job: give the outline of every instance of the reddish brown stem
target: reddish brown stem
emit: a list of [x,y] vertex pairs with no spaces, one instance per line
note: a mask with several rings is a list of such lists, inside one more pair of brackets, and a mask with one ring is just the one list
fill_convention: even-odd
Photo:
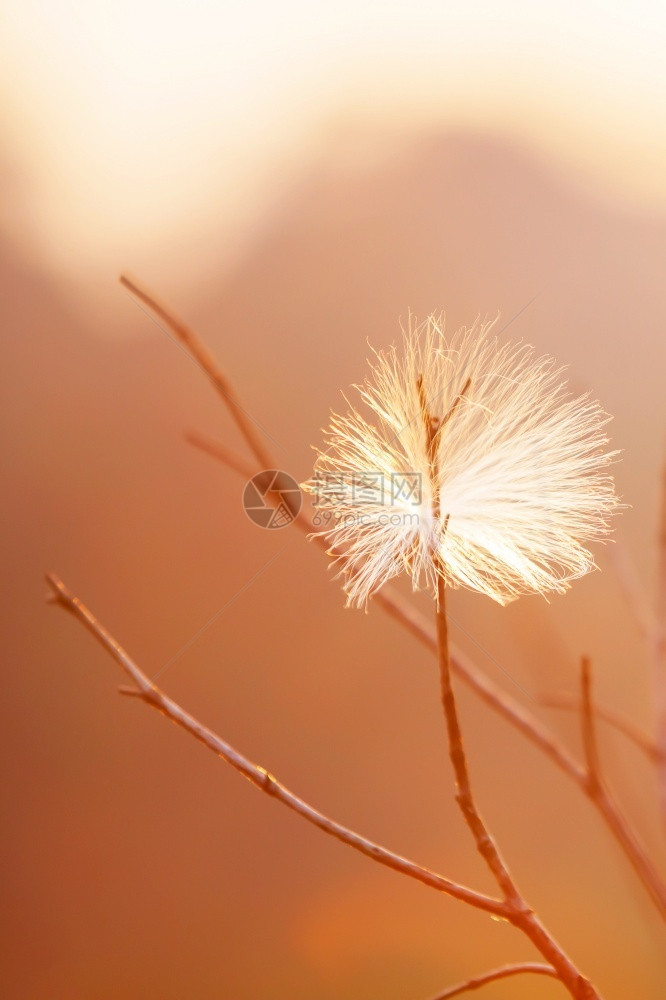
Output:
[[520,908],[522,901],[519,893],[494,841],[480,815],[474,802],[452,683],[448,641],[448,626],[446,612],[446,588],[444,578],[439,574],[438,582],[437,630],[442,704],[447,727],[449,753],[454,772],[456,789],[456,800],[475,841],[477,849],[484,859],[503,893],[505,899],[513,906]]
[[436,995],[430,1000],[449,1000],[464,993],[476,990],[490,983],[521,974],[535,974],[553,977],[557,977],[557,973],[551,966],[540,963],[518,963],[501,967],[484,974],[471,978],[452,987]]
[[259,433],[256,421],[246,412],[226,375],[201,339],[187,326],[155,298],[126,275],[121,275],[120,282],[135,298],[144,304],[161,320],[167,325],[178,341],[212,382],[221,397],[231,416],[262,469],[269,469],[273,467],[271,457]]
[[599,995],[593,986],[579,971],[543,925],[520,893],[492,837],[476,806],[472,790],[452,683],[448,641],[448,629],[446,617],[446,595],[444,578],[438,575],[437,625],[442,702],[447,729],[449,753],[454,772],[456,785],[456,800],[474,839],[478,852],[482,856],[501,890],[510,913],[509,920],[526,935],[556,972],[558,978],[576,1000],[599,1000]]
[[[651,740],[633,723],[621,713],[607,706],[596,703],[595,708],[595,716],[635,745],[645,756],[649,761],[655,762],[661,758],[655,743]],[[582,707],[582,703],[580,699],[567,694],[542,696],[539,700],[545,707],[562,710],[573,710],[580,714]]]

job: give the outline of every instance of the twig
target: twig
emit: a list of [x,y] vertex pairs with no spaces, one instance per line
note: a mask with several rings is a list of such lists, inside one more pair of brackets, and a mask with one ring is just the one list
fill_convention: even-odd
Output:
[[592,693],[592,683],[591,666],[589,658],[584,656],[581,661],[581,713],[582,739],[586,764],[587,780],[593,796],[596,792],[597,786],[601,785],[602,779],[596,736],[596,731]]
[[[660,755],[655,743],[650,740],[641,730],[622,714],[611,708],[597,703],[595,707],[595,717],[604,722],[621,734],[638,748],[650,761],[654,762],[658,760]],[[547,695],[539,698],[540,704],[552,709],[581,711],[581,699],[565,694],[559,695]]]
[[256,430],[256,422],[249,417],[225,374],[199,337],[153,296],[139,286],[127,276],[121,275],[120,282],[129,292],[148,307],[158,317],[167,324],[180,343],[208,376],[218,391],[240,431],[263,470],[272,468],[271,458]]
[[450,757],[455,777],[456,789],[456,800],[475,841],[477,849],[488,866],[509,905],[517,910],[525,910],[525,904],[495,843],[476,807],[473,797],[454,693],[452,688],[446,608],[446,587],[443,575],[438,574],[437,612],[436,616],[438,639],[438,655],[441,685],[441,697],[447,728]]
[[518,963],[501,967],[479,976],[466,980],[429,999],[432,1000],[449,1000],[466,992],[470,992],[490,983],[506,978],[522,974],[532,974],[543,975],[557,978],[557,972],[549,965],[538,963]]
[[[263,470],[257,468],[255,463],[245,457],[240,455],[219,442],[213,440],[193,429],[187,429],[185,433],[185,439],[188,443],[212,456],[245,478],[250,479],[258,472]],[[266,497],[267,502],[271,502],[272,494],[268,493]]]
[[621,537],[616,537],[612,545],[608,547],[608,558],[619,585],[621,593],[628,608],[632,615],[641,634],[648,644],[652,645],[659,630],[659,625],[647,594],[642,585],[633,559],[627,546]]
[[45,578],[56,601],[73,614],[111,655],[136,685],[136,690],[121,686],[121,693],[141,699],[192,735],[224,760],[261,790],[276,799],[321,830],[381,864],[474,907],[500,917],[508,917],[507,908],[502,901],[477,892],[418,865],[363,837],[326,816],[295,795],[264,768],[254,763],[202,724],[162,692],[135,663],[92,613],[55,574],[50,574]]
[[[598,811],[664,920],[666,920],[666,886],[628,820],[606,788],[597,791],[595,797],[590,796],[585,769],[578,764],[558,740],[529,711],[482,672],[462,650],[451,644],[451,667],[485,704],[503,718],[551,760],[559,770],[570,778],[590,800]],[[388,584],[373,596],[373,600],[387,613],[429,650],[436,652],[437,646],[435,631],[429,621]],[[186,438],[198,448],[249,478],[257,471],[249,460],[242,458],[201,433],[189,431]],[[294,523],[308,535],[317,531],[303,509]],[[322,537],[315,533],[312,538],[324,549],[328,548]]]
[[662,472],[661,504],[657,544],[657,584],[655,610],[641,584],[634,562],[626,546],[619,540],[610,549],[610,559],[626,603],[636,621],[647,647],[653,673],[655,743],[659,798],[662,817],[666,823],[666,465]]
[[617,839],[625,848],[626,853],[647,866],[645,870],[645,877],[649,877],[651,870],[658,877],[645,853],[638,853],[634,834],[623,818],[603,777],[596,740],[596,730],[594,718],[595,711],[592,699],[591,668],[588,658],[582,658],[581,685],[582,691],[581,708],[582,733],[586,765],[584,791],[599,810]]

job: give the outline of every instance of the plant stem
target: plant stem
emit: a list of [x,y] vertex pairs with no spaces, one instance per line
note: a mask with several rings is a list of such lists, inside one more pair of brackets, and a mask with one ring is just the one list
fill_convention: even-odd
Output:
[[519,963],[501,967],[479,976],[476,976],[447,989],[430,1000],[449,1000],[464,993],[476,990],[490,983],[514,976],[525,974],[531,974],[549,976],[557,978],[555,971],[552,967],[538,963]]
[[576,968],[554,939],[542,925],[519,891],[485,823],[479,813],[474,800],[452,682],[446,613],[446,587],[443,575],[438,572],[437,615],[437,629],[442,703],[447,729],[449,753],[454,772],[456,788],[456,800],[474,839],[478,851],[484,859],[503,894],[509,913],[508,919],[528,937],[556,972],[558,978],[576,1000],[601,1000],[593,985]]
[[476,808],[472,793],[466,757],[453,689],[448,644],[448,628],[445,604],[446,586],[441,574],[438,578],[438,596],[437,625],[442,705],[446,722],[450,757],[454,772],[456,788],[456,801],[473,836],[479,852],[486,862],[506,899],[518,905],[521,901],[519,893],[495,844]]

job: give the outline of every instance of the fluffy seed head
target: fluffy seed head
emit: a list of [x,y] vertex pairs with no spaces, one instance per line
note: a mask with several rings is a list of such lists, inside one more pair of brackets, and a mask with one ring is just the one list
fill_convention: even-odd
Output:
[[561,592],[595,565],[584,543],[604,539],[618,501],[607,468],[618,453],[609,451],[604,428],[610,418],[588,395],[573,398],[565,386],[562,370],[549,357],[536,357],[531,346],[499,343],[492,333],[493,323],[477,323],[446,341],[442,321],[432,316],[420,327],[411,322],[401,347],[374,353],[370,377],[358,389],[371,419],[352,407],[345,416],[333,415],[324,449],[318,452],[313,477],[302,487],[314,495],[315,521],[342,567],[349,604],[363,607],[378,588],[404,570],[412,577],[414,588],[436,592],[437,574],[443,575],[448,586],[463,586],[486,594],[504,605],[523,593]]

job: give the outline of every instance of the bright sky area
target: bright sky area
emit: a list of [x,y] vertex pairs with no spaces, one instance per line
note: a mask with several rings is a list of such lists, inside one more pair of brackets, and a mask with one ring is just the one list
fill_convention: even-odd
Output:
[[[666,203],[666,4],[639,2],[522,2],[412,3],[369,0],[338,0],[334,3],[202,0],[68,0],[25,0],[0,12],[3,57],[0,63],[0,119],[4,135],[4,159],[29,200],[33,233],[64,267],[110,267],[134,245],[148,252],[182,233],[217,229],[240,233],[262,210],[274,182],[319,150],[336,127],[377,130],[434,123],[502,128],[586,169],[635,199]],[[17,223],[5,204],[6,221]]]

